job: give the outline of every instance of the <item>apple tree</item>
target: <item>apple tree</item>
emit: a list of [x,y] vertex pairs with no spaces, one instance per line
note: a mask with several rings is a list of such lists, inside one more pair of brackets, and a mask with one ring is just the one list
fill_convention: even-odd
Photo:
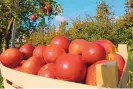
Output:
[[27,36],[31,34],[29,34],[31,30],[37,30],[39,28],[43,28],[47,26],[46,22],[45,18],[46,19],[50,20],[51,19],[56,15],[59,13],[62,13],[62,9],[60,4],[53,0],[0,0],[0,12],[2,12],[0,16],[0,48],[2,48],[3,51],[8,48],[9,48],[10,45],[11,35],[13,33],[13,29],[15,29],[14,31],[16,30],[15,34],[17,39],[19,36],[20,40],[21,38],[24,34]]

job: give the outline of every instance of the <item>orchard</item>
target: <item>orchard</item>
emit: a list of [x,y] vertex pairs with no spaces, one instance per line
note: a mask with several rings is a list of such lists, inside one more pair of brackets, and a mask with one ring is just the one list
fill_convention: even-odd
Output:
[[[65,21],[61,22],[58,27],[57,32],[55,25],[50,24],[49,22],[54,19],[57,15],[61,14],[66,9],[62,9],[62,5],[54,0],[0,0],[0,11],[2,11],[0,18],[0,58],[1,74],[3,68],[7,68],[14,73],[19,74],[23,73],[27,76],[33,76],[38,79],[48,80],[51,79],[51,85],[55,80],[55,83],[60,81],[64,81],[64,84],[67,84],[71,86],[71,83],[83,86],[93,86],[98,87],[97,80],[97,65],[101,64],[102,65],[110,64],[115,61],[116,63],[116,69],[114,73],[116,80],[112,80],[115,82],[120,83],[124,81],[129,87],[133,88],[133,26],[133,22],[132,18],[133,14],[133,11],[127,12],[125,15],[118,19],[114,20],[113,11],[112,13],[109,6],[103,0],[97,5],[96,12],[95,16],[86,15],[86,19],[82,20],[78,16],[73,22]],[[127,44],[128,58],[128,64],[126,60],[122,55],[118,53],[118,44]],[[128,70],[129,75],[126,79],[130,79],[127,81],[123,79],[125,68],[127,66],[129,66],[129,72]],[[4,87],[3,81],[4,81],[3,77],[0,73],[0,88]],[[9,80],[7,82],[12,83],[10,84],[14,87],[18,88],[22,87]],[[105,78],[110,76],[104,76]]]

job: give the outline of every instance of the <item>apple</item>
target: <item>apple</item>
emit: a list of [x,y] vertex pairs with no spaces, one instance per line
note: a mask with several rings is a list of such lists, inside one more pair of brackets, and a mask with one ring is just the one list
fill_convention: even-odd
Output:
[[60,56],[56,61],[56,69],[55,74],[57,78],[58,79],[67,81],[76,82],[83,82],[83,81],[85,77],[86,72],[86,68],[85,68],[86,66],[84,62],[85,61],[83,61],[81,56],[76,54],[64,54]]
[[21,66],[28,60],[24,60],[20,63],[21,64],[16,67],[12,69],[15,69],[13,70],[21,71]]
[[43,59],[39,58],[41,57],[35,56],[30,57],[24,64],[23,62],[23,65],[21,67],[20,71],[23,72],[31,74],[37,75],[38,72],[43,65],[44,67]]
[[88,41],[87,41],[83,39],[77,39],[73,40],[70,44],[69,49],[69,53],[76,54],[82,54],[82,51],[84,47],[88,44]]
[[95,42],[89,42],[88,45],[86,45],[82,51],[82,58],[86,63],[87,64],[92,64],[100,60],[102,60],[106,59],[106,52],[104,48],[99,44]]
[[41,12],[46,13],[48,11],[44,8],[46,7],[42,7],[40,8]]
[[48,5],[46,5],[45,8],[48,12],[52,12],[52,6]]
[[53,10],[52,6],[48,5],[46,5],[45,8],[47,11],[47,15],[51,15],[52,14],[52,10]]
[[30,18],[31,20],[36,21],[37,20],[37,16],[33,14],[30,16]]
[[22,45],[19,50],[19,51],[23,53],[24,57],[24,59],[28,59],[29,58],[33,55],[33,51],[35,47],[31,44],[27,43],[27,44]]
[[61,48],[55,45],[52,45],[52,44],[48,46],[47,45],[43,53],[43,57],[47,64],[48,63],[55,62],[59,56],[60,56],[65,53],[64,49]]
[[20,63],[23,64],[28,60],[24,60]]
[[87,65],[85,65],[83,69],[83,71],[80,78],[79,79],[80,84],[81,83],[85,83],[86,76],[87,72]]
[[12,69],[19,71],[21,71],[21,68],[22,64],[20,64],[20,65]]
[[23,55],[22,54],[18,49],[14,48],[10,48],[8,49],[1,54],[0,56],[0,60],[3,65],[10,68],[14,68],[18,66],[22,61],[23,59]]
[[[43,60],[43,53],[45,49],[46,46],[44,45],[39,45],[36,47],[35,48],[33,52],[33,56],[38,56],[42,58]],[[44,62],[45,64],[45,59]]]
[[115,45],[109,40],[97,40],[96,42],[102,45],[105,49],[107,54],[116,52],[115,47]]
[[58,46],[62,48],[67,52],[69,47],[70,42],[68,38],[64,36],[57,36],[52,39],[50,44],[53,44]]
[[56,66],[55,68],[55,63],[49,63],[47,64],[42,67],[41,68],[38,73],[39,76],[51,78],[56,79],[55,72]]

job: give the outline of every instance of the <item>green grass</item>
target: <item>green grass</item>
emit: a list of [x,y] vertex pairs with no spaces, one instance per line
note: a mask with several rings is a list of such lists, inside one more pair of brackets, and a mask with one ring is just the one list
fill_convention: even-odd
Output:
[[130,82],[131,80],[130,84],[130,88],[133,88],[133,52],[130,52],[129,55],[129,66],[130,72],[132,72],[130,75]]
[[[133,72],[133,52],[130,52],[129,55],[129,67],[130,71]],[[133,73],[132,73],[130,75],[130,82],[131,80],[130,84],[130,88],[133,88]],[[0,74],[0,88],[3,88],[3,82],[2,84],[3,79],[1,75],[1,72]]]
[[0,74],[0,88],[3,88],[3,82],[2,84],[3,80],[3,79],[1,75],[1,71]]

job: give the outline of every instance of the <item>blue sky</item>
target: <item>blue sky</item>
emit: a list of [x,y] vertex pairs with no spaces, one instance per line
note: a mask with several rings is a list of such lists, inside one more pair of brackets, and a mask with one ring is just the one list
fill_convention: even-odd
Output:
[[[97,3],[101,1],[102,0],[56,0],[60,5],[61,3],[63,10],[64,8],[62,16],[59,16],[55,17],[55,19],[51,22],[57,25],[63,20],[74,19],[78,16],[80,16],[82,20],[83,19],[85,18],[85,13],[90,14],[88,15],[94,16],[96,12],[96,9]],[[126,0],[104,0],[111,8],[111,9],[115,14],[115,16],[123,16],[125,12],[125,4]]]

